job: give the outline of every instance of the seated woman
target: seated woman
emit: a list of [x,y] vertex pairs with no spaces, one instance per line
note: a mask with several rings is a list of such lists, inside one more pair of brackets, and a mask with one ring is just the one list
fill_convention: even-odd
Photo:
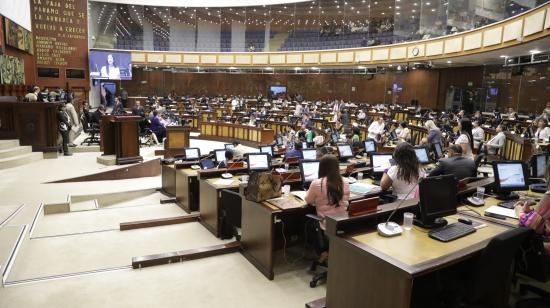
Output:
[[226,150],[225,153],[225,160],[219,163],[217,167],[219,169],[227,168],[227,166],[233,163],[234,155],[233,151],[229,150]]
[[154,134],[156,138],[155,142],[158,143],[162,143],[166,135],[166,129],[164,125],[162,124],[161,120],[158,116],[158,112],[159,111],[155,110],[153,112],[153,116],[150,121],[151,122],[150,129]]
[[329,154],[323,156],[320,160],[318,175],[319,178],[312,182],[307,193],[305,200],[308,204],[315,204],[317,215],[324,219],[321,223],[321,228],[325,230],[325,224],[324,217],[328,214],[341,213],[346,211],[350,195],[349,184],[340,174],[339,163],[337,157]]
[[[545,240],[544,247],[547,257],[550,258],[550,233],[550,185],[549,185],[538,205],[532,208],[530,203],[527,201],[520,201],[515,204],[515,212],[519,219],[519,225],[532,229],[538,234],[542,236]],[[548,164],[546,170],[545,177],[547,183],[550,183],[550,164]]]
[[405,121],[401,121],[399,125],[399,126],[401,129],[398,135],[397,134],[398,142],[409,142],[411,138],[411,135],[410,130],[408,127],[408,123]]
[[420,178],[426,176],[420,168],[419,162],[414,150],[413,146],[408,143],[404,142],[399,144],[398,144],[393,154],[396,165],[391,166],[383,175],[380,184],[382,190],[387,190],[391,187],[393,190],[393,194],[397,196],[398,199],[411,199],[417,197],[417,193],[418,189],[417,185]]

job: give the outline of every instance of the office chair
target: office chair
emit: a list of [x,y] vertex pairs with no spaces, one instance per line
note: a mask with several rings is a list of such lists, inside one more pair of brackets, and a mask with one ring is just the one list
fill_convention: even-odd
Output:
[[83,127],[83,131],[88,134],[90,135],[90,136],[84,139],[81,143],[81,145],[85,144],[86,142],[89,147],[92,144],[100,144],[100,141],[98,135],[100,130],[99,128],[99,124],[97,123],[91,123],[89,120],[89,112],[85,109],[81,116],[81,122]]
[[320,225],[323,219],[315,214],[307,214],[306,216],[310,225],[309,232],[312,236],[310,237],[312,240],[314,248],[318,256],[318,259],[313,261],[310,267],[310,271],[315,271],[318,266],[325,268],[322,272],[315,274],[310,282],[310,287],[313,288],[317,286],[320,281],[327,281],[328,271],[327,260],[322,260],[321,257],[323,253],[328,252],[329,245],[328,244],[328,239]]
[[[479,167],[480,166],[482,161],[486,158],[486,155],[483,153],[479,153],[476,157],[475,162],[474,160],[476,171],[476,177],[478,173],[477,171]],[[483,173],[484,177],[488,177],[488,173],[484,172],[486,173]]]
[[513,263],[516,253],[522,244],[531,235],[532,230],[523,227],[519,227],[498,235],[492,239],[481,253],[467,274],[465,295],[462,299],[466,307],[477,307],[496,308],[507,307],[509,299],[509,294],[512,276]]
[[[529,241],[525,242],[519,254],[517,272],[534,280],[544,283],[550,282],[550,262],[544,249],[544,239],[537,235],[532,237]],[[525,295],[529,292],[540,297],[520,300],[516,303],[516,308],[527,308],[550,307],[550,293],[534,286],[526,284],[519,284],[519,291],[520,295]]]

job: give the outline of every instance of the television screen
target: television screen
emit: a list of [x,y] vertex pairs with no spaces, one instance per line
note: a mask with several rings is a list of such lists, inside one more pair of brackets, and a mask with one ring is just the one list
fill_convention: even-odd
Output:
[[287,93],[287,87],[285,86],[270,86],[270,91],[274,97],[278,95]]
[[498,88],[494,87],[490,88],[489,89],[489,96],[493,96],[493,97],[498,95]]
[[402,92],[403,88],[397,84],[394,83],[393,86],[393,92]]
[[128,52],[123,52],[103,51],[91,50],[89,54],[90,76],[93,79],[127,80],[132,80],[132,67],[131,54]]

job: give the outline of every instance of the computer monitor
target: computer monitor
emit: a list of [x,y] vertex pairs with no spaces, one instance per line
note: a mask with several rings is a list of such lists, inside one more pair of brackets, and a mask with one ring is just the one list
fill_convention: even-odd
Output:
[[224,144],[225,149],[228,150],[232,150],[234,149],[234,145],[232,144]]
[[493,168],[495,181],[494,184],[494,192],[496,195],[497,199],[504,200],[513,200],[519,198],[517,194],[512,193],[513,191],[522,190],[528,190],[528,181],[529,177],[527,165],[521,161],[497,161],[493,163]]
[[344,159],[353,157],[353,152],[350,144],[338,144],[337,147],[340,159]]
[[216,149],[218,150],[214,150],[215,156],[215,161],[219,163],[225,160],[226,159],[225,155],[226,151],[225,149]]
[[433,150],[436,158],[438,159],[442,157],[443,155],[443,153],[442,148],[440,143],[434,143],[433,146]]
[[306,149],[302,150],[302,155],[304,160],[315,160],[317,157],[317,150],[315,149]]
[[203,159],[200,161],[201,169],[214,169],[215,167],[214,161],[211,159]]
[[272,156],[273,156],[273,150],[272,146],[260,146],[260,152],[262,153],[266,153]]
[[303,182],[306,186],[310,184],[313,180],[318,179],[319,166],[320,162],[316,160],[304,160],[299,163],[299,164],[302,180]]
[[540,153],[542,154],[533,155],[531,158],[530,164],[531,170],[531,177],[538,178],[544,178],[547,166],[548,156],[548,154],[544,153]]
[[308,143],[306,142],[302,142],[302,147],[303,149],[307,149],[308,147]]
[[247,155],[247,159],[248,171],[258,171],[256,172],[266,171],[271,169],[271,157],[272,156],[267,153],[250,153]]
[[200,159],[200,149],[198,148],[187,148],[183,151],[185,151],[185,159],[188,160],[196,160]]
[[284,144],[283,139],[281,136],[278,136],[276,139],[276,143],[278,146],[282,146]]
[[375,140],[370,139],[363,142],[364,143],[365,153],[372,153],[376,152]]
[[383,173],[391,167],[391,161],[393,157],[392,154],[384,153],[373,153],[371,156],[371,165],[373,169],[373,173],[375,177],[381,177]]
[[423,228],[434,228],[443,226],[447,224],[447,222],[443,217],[457,213],[457,200],[456,196],[458,187],[456,178],[452,175],[443,175],[424,178],[421,178],[419,182],[419,194],[420,198],[418,219],[415,219],[414,223]]
[[417,157],[420,164],[429,164],[430,162],[429,158],[428,149],[425,147],[417,147],[414,149]]

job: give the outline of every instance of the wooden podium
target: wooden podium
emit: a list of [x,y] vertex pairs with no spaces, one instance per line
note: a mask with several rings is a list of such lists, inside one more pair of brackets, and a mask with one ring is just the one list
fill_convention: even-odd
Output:
[[103,152],[103,155],[116,155],[116,163],[117,165],[133,163],[143,161],[143,157],[139,155],[139,123],[143,118],[139,116],[109,115],[104,115],[101,120],[100,133],[100,147]]

